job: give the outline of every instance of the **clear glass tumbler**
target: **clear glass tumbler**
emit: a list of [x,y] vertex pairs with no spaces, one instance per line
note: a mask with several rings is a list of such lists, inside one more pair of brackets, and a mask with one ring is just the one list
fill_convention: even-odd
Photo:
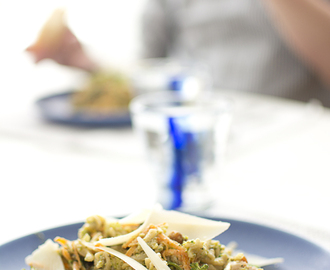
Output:
[[166,209],[173,209],[194,212],[206,209],[212,204],[213,196],[212,188],[214,181],[220,181],[221,167],[226,146],[232,115],[232,102],[223,96],[215,94],[201,94],[197,96],[186,96],[182,92],[165,91],[150,93],[138,96],[129,104],[134,128],[144,144],[147,158],[150,163],[158,189],[157,200]]

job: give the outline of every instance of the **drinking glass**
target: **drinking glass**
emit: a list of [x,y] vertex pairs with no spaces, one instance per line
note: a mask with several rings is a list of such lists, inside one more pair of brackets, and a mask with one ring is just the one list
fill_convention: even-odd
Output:
[[160,91],[141,95],[134,98],[130,105],[133,127],[140,137],[146,151],[146,157],[150,165],[157,188],[157,193],[158,202],[166,209],[173,209],[185,211],[200,211],[210,207],[214,198],[214,181],[221,181],[220,175],[232,116],[232,109],[233,103],[226,97],[213,93],[206,93],[193,96],[174,91]]

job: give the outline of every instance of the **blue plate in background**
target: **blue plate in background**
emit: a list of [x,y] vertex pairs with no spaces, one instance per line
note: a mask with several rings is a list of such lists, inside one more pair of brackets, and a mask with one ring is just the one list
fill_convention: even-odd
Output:
[[48,121],[54,123],[76,126],[89,127],[112,127],[131,126],[131,119],[130,114],[128,110],[120,111],[107,114],[102,114],[94,113],[86,111],[77,111],[72,107],[72,103],[71,99],[74,92],[72,91],[65,92],[51,95],[42,98],[36,101],[36,104],[43,118]]
[[[238,242],[238,248],[248,253],[266,257],[283,257],[285,262],[275,266],[271,266],[265,267],[265,270],[330,270],[330,253],[310,242],[301,238],[288,233],[264,226],[235,220],[221,219],[221,221],[225,221],[231,223],[230,228],[225,232],[216,238],[223,244],[227,244],[232,241]],[[78,230],[84,223],[78,223],[48,230],[21,238],[0,246],[0,269],[13,270],[20,270],[24,268],[28,269],[24,261],[25,257],[30,254],[41,244],[47,239],[53,239],[57,236],[61,236],[70,240],[76,239]]]

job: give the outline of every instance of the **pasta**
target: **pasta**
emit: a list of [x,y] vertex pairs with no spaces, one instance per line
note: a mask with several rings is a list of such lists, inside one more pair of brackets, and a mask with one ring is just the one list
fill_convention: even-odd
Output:
[[[132,223],[128,218],[124,221],[113,219],[109,220],[97,215],[87,218],[85,224],[78,230],[78,239],[71,241],[61,237],[56,237],[51,248],[47,248],[49,244],[41,246],[36,251],[26,258],[26,262],[30,265],[33,270],[41,270],[52,269],[45,258],[40,262],[42,255],[55,257],[54,252],[59,257],[64,270],[129,270],[133,269],[142,270],[262,270],[256,266],[250,265],[242,252],[234,255],[232,249],[223,245],[218,240],[208,239],[190,238],[182,232],[176,231],[175,228],[184,228],[184,220],[178,225],[177,218],[181,215],[190,219],[187,231],[199,230],[201,231],[216,228],[221,232],[229,227],[229,223],[208,220],[173,211],[159,210],[151,210],[143,223]],[[170,221],[153,224],[152,220],[161,220],[162,215]],[[105,245],[101,243],[112,243],[103,240],[116,239],[113,245]],[[121,238],[125,235],[132,235],[129,239]],[[171,219],[171,214],[176,219]],[[117,239],[125,239],[122,242]],[[54,249],[57,242],[58,246]]]
[[132,90],[131,85],[128,79],[122,75],[118,73],[110,71],[103,71],[92,74],[88,81],[80,90],[75,92],[72,98],[72,102],[73,106],[77,111],[81,111],[81,110],[103,114],[111,112],[115,112],[119,110],[128,110],[128,106],[130,101],[132,97]]

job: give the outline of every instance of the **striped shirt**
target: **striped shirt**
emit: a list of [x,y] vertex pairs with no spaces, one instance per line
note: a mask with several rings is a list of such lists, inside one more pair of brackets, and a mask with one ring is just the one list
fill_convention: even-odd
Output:
[[146,7],[143,19],[143,48],[145,57],[172,57],[185,60],[190,59],[208,66],[213,82],[214,87],[218,89],[233,89],[237,91],[245,91],[283,97],[307,102],[312,99],[318,99],[326,106],[330,106],[330,90],[326,88],[314,73],[285,43],[270,19],[260,0],[150,0]]

